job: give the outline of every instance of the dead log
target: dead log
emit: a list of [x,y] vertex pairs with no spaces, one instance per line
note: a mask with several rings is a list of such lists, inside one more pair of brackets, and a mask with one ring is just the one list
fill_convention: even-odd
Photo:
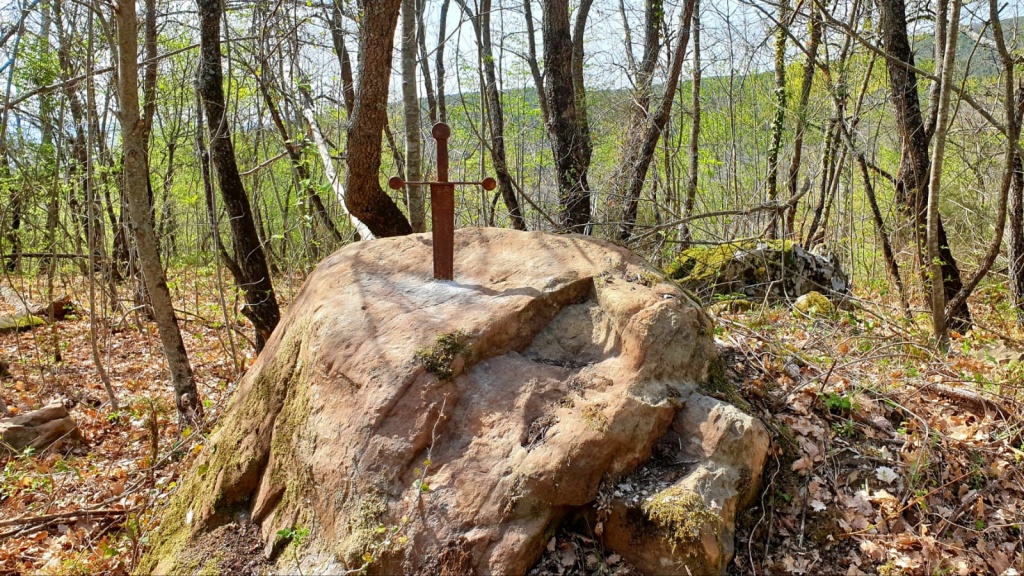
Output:
[[56,441],[66,437],[76,439],[80,437],[76,423],[71,417],[67,409],[60,403],[52,403],[40,409],[18,416],[0,419],[0,453],[20,453],[26,448],[32,448],[37,451],[45,448]]

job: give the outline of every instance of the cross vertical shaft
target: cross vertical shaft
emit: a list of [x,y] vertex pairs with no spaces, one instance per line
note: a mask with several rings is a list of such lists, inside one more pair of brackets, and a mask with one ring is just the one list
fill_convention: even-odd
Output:
[[448,140],[450,136],[450,128],[446,123],[436,123],[432,129],[432,134],[436,141],[437,153],[437,181],[430,184],[433,249],[434,278],[442,280],[453,280],[454,238],[454,185],[449,183],[448,166]]
[[388,179],[388,186],[393,190],[401,190],[406,184],[429,185],[431,192],[431,207],[433,250],[433,262],[434,278],[440,280],[453,280],[454,240],[454,189],[456,185],[478,185],[487,191],[493,191],[497,186],[495,179],[489,177],[477,182],[453,182],[449,180],[448,140],[451,134],[450,127],[444,123],[436,123],[432,129],[432,134],[436,141],[437,155],[437,181],[406,182],[400,177],[396,176]]

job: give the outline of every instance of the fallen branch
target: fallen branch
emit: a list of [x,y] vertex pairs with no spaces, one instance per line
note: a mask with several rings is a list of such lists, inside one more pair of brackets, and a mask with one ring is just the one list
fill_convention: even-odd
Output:
[[0,526],[7,526],[18,525],[15,529],[0,533],[0,541],[16,536],[23,535],[43,529],[51,525],[73,519],[97,517],[111,519],[115,519],[120,516],[124,516],[137,511],[137,507],[128,509],[114,510],[110,509],[104,510],[83,510],[22,518],[0,522]]
[[925,390],[931,390],[941,395],[951,399],[965,403],[971,406],[977,411],[986,412],[990,409],[997,413],[1003,418],[1007,418],[1007,412],[998,403],[983,396],[979,393],[938,383],[926,383],[918,389],[919,393]]

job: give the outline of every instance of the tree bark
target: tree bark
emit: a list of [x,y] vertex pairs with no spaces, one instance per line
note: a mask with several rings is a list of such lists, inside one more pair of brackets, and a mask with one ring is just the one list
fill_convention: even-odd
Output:
[[409,234],[413,232],[408,220],[381,187],[379,178],[382,144],[381,135],[387,121],[387,101],[395,30],[402,0],[364,0],[360,5],[363,15],[360,37],[361,56],[358,68],[358,86],[347,141],[347,185],[346,204],[351,213],[366,225],[375,236],[384,237]]
[[[405,130],[405,179],[409,181],[421,181],[421,152],[420,107],[417,86],[418,30],[416,0],[402,0],[401,16],[402,20],[401,64],[402,88]],[[407,184],[406,188],[409,223],[413,232],[426,232],[424,205],[425,201],[424,187],[420,185]]]
[[665,83],[665,91],[646,126],[642,130],[643,138],[625,166],[629,173],[625,180],[627,187],[624,191],[627,204],[620,230],[620,238],[624,240],[631,236],[637,215],[639,196],[658,142],[669,121],[681,70],[690,36],[692,19],[696,0],[685,0],[679,21],[679,30],[677,44],[671,60],[669,74]]
[[[768,153],[768,171],[767,180],[768,202],[777,202],[778,194],[779,159],[781,148],[787,102],[785,68],[785,52],[788,29],[789,7],[788,0],[782,0],[778,6],[778,21],[776,33],[774,52],[774,83],[775,111],[771,127],[771,137]],[[768,238],[777,237],[778,213],[772,213],[768,231]]]
[[[700,29],[700,11],[699,0],[695,0],[692,21],[693,58],[691,127],[689,143],[689,161],[683,212],[683,217],[690,217],[694,210],[699,180],[699,139],[701,124],[701,87],[702,79]],[[689,227],[683,224],[680,237],[686,247],[692,239]]]
[[459,4],[471,20],[480,52],[480,59],[483,64],[484,88],[483,92],[487,103],[487,118],[491,139],[490,154],[495,173],[499,194],[502,198],[508,212],[513,227],[518,230],[526,230],[526,225],[522,210],[515,192],[510,171],[508,167],[505,140],[504,111],[497,84],[490,25],[491,0],[481,0],[478,14],[475,17],[465,0],[459,0]]
[[[820,44],[823,25],[822,19],[818,13],[819,9],[816,4],[812,4],[811,8],[809,28],[810,36],[807,48],[807,55],[803,70],[803,76],[801,84],[801,91],[796,111],[796,125],[794,133],[794,145],[793,154],[787,177],[788,193],[789,199],[797,196],[799,173],[801,165],[804,139],[807,122],[807,111],[817,63],[817,54]],[[794,227],[796,212],[796,203],[794,203],[788,212],[786,220],[786,233],[791,237],[794,233]]]
[[[1019,153],[1015,152],[1013,160],[1013,170],[1012,189],[1008,200],[1009,236],[1008,243],[1009,279],[1010,289],[1017,318],[1018,325],[1024,326],[1024,164]],[[1024,86],[1020,86],[1015,93],[1016,115],[1016,124],[1018,131],[1024,116]]]
[[547,130],[550,136],[558,183],[560,212],[559,217],[560,225],[567,231],[579,233],[589,233],[591,220],[591,193],[587,178],[591,149],[587,128],[583,123],[577,106],[580,101],[574,79],[574,47],[570,26],[568,0],[544,0],[542,33],[544,42],[544,91],[550,115],[546,118]]
[[[951,0],[949,26],[949,32],[946,36],[940,75],[940,85],[929,180],[927,206],[927,251],[930,270],[932,321],[934,335],[942,349],[948,348],[949,338],[945,314],[946,297],[941,280],[942,266],[940,258],[938,230],[941,187],[941,177],[945,147],[949,124],[950,91],[953,77],[958,35],[958,24],[961,5],[960,0]],[[939,0],[940,7],[945,4],[945,0]]]
[[[904,0],[877,0],[881,36],[887,53],[894,58],[886,58],[896,122],[902,141],[902,152],[900,166],[896,176],[896,200],[901,210],[912,224],[918,251],[918,260],[923,272],[928,265],[924,257],[926,232],[930,137],[924,124],[918,92],[918,84],[915,72],[901,63],[915,64],[909,41]],[[936,220],[939,255],[941,262],[941,277],[946,298],[951,300],[962,287],[961,274],[950,248],[945,229],[940,216]],[[971,325],[970,311],[965,303],[952,312],[951,319],[956,329],[963,330]]]
[[221,0],[197,0],[200,18],[200,49],[201,59],[197,77],[197,91],[204,105],[210,137],[209,151],[230,223],[235,266],[231,268],[237,285],[244,292],[246,303],[241,310],[254,326],[256,334],[255,341],[257,353],[261,350],[280,319],[280,312],[272,284],[265,253],[255,226],[251,205],[241,180],[227,123],[221,66],[220,24],[222,15]]
[[202,418],[202,410],[187,354],[181,336],[159,254],[159,244],[150,218],[151,208],[147,192],[149,176],[145,138],[145,123],[139,114],[137,17],[134,2],[120,3],[115,12],[117,23],[120,111],[124,152],[124,189],[127,194],[131,227],[134,233],[145,282],[153,303],[154,316],[172,379],[179,415],[183,422],[195,422]]

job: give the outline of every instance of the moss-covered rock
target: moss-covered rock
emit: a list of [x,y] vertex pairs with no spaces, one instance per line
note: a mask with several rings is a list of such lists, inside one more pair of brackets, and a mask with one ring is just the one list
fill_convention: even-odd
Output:
[[666,268],[666,274],[684,287],[696,292],[706,299],[715,294],[741,294],[754,299],[795,298],[811,291],[817,291],[829,295],[846,293],[849,289],[849,280],[832,255],[816,255],[792,241],[771,240],[735,242],[714,246],[697,246],[684,250]]
[[831,301],[819,292],[812,291],[797,298],[793,305],[794,310],[806,315],[814,317],[831,315],[836,310]]

